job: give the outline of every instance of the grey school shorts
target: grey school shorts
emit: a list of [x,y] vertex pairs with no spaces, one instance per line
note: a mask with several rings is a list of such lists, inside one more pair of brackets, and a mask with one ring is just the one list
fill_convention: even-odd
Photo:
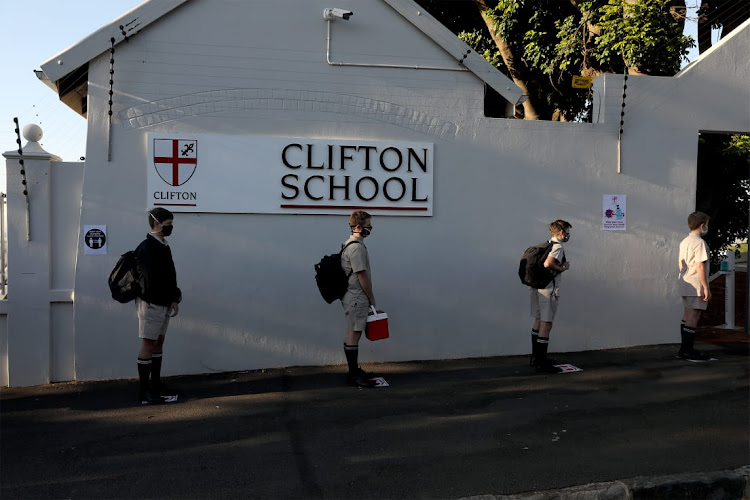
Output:
[[158,340],[160,336],[165,336],[170,319],[169,310],[168,306],[162,306],[148,303],[136,298],[139,323],[139,338],[151,340]]
[[686,308],[707,311],[708,301],[703,301],[701,297],[697,296],[682,296],[684,308]]
[[345,323],[347,331],[363,332],[366,328],[366,321],[369,310],[369,301],[364,294],[357,295],[353,295],[348,292],[341,300],[344,311],[345,319]]
[[558,306],[558,297],[552,290],[542,289],[539,290],[531,288],[530,291],[530,309],[531,317],[546,322],[553,322]]

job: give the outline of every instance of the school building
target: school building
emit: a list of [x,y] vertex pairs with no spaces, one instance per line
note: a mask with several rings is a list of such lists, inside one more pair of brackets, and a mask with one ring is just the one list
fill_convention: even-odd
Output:
[[[38,146],[38,130],[28,127],[22,154],[7,144],[8,296],[0,302],[0,385],[21,386],[59,381],[134,378],[139,344],[135,306],[111,300],[106,277],[121,254],[136,247],[148,231],[147,210],[160,205],[176,213],[174,234],[169,238],[184,299],[168,330],[163,375],[191,374],[301,365],[343,364],[343,314],[339,304],[326,305],[316,289],[313,265],[349,237],[348,214],[357,207],[373,214],[374,231],[368,240],[377,305],[390,315],[391,339],[360,343],[360,362],[436,359],[522,354],[530,351],[528,291],[517,278],[518,261],[525,248],[548,238],[548,223],[561,217],[574,225],[566,251],[572,268],[565,276],[549,351],[574,351],[677,342],[682,308],[676,285],[678,243],[687,233],[686,216],[695,209],[698,132],[750,132],[750,23],[745,23],[673,78],[600,76],[593,86],[593,124],[512,120],[512,108],[523,99],[520,89],[411,0],[251,0],[150,0],[43,63],[39,77],[88,123],[86,162],[67,163]],[[506,102],[507,118],[485,116],[485,96],[491,88]]]

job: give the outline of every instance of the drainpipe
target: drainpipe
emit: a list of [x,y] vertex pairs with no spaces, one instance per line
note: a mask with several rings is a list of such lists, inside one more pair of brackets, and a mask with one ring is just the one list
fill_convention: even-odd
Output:
[[451,67],[425,66],[415,65],[382,64],[368,63],[356,63],[332,61],[330,57],[331,47],[331,19],[326,17],[326,13],[324,10],[324,18],[327,22],[326,56],[326,60],[329,65],[334,66],[364,67],[383,68],[395,68],[406,69],[425,70],[448,71],[459,71],[464,72],[469,70],[463,66]]

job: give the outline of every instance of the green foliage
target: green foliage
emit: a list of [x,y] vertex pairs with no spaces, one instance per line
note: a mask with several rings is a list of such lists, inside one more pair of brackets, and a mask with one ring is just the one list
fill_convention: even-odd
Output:
[[597,50],[595,57],[600,61],[607,61],[614,57],[620,56],[628,67],[638,68],[641,72],[657,76],[670,76],[679,71],[681,61],[687,55],[688,49],[696,45],[690,36],[682,36],[680,25],[676,23],[669,11],[665,0],[640,0],[636,3],[628,4],[621,0],[611,0],[599,10],[598,24],[603,34],[596,40]]
[[725,249],[739,241],[748,241],[748,222],[750,202],[750,135],[701,134],[699,140],[696,209],[704,212],[711,217],[709,234],[705,238],[711,250],[711,264],[712,272],[717,270]]
[[750,135],[732,135],[725,151],[726,156],[738,158],[747,158],[750,154]]
[[478,30],[470,32],[464,31],[458,34],[458,37],[494,66],[498,68],[502,71],[507,74],[507,70],[504,63],[499,50],[492,39],[483,35],[483,31]]
[[[537,110],[543,118],[550,119],[555,110],[560,111],[570,120],[585,113],[588,100],[587,91],[571,88],[572,77],[580,74],[593,75],[609,72],[622,72],[626,66],[654,75],[672,75],[678,71],[682,60],[694,43],[692,39],[681,35],[679,26],[669,12],[666,0],[640,0],[636,3],[626,4],[624,0],[584,0],[576,3],[558,0],[498,0],[496,7],[485,13],[494,23],[498,35],[503,38],[517,58],[523,60],[528,70],[526,77],[528,87],[547,108]],[[508,74],[508,69],[499,65],[499,52],[488,46],[489,40],[477,31],[460,33],[460,37],[493,64]]]
[[[570,15],[563,19],[555,21],[555,26],[558,31],[558,41],[555,47],[556,56],[555,60],[559,62],[559,68],[562,72],[570,70],[574,72],[583,65],[584,43],[584,37],[586,26],[585,18],[579,19],[574,15]],[[555,71],[553,66],[547,66],[547,72]]]

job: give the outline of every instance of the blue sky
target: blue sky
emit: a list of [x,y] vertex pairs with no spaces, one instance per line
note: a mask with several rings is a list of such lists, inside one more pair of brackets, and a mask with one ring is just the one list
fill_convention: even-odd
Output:
[[61,102],[53,91],[36,78],[32,70],[39,70],[42,63],[143,2],[143,0],[40,0],[29,3],[21,1],[2,0],[0,8],[0,49],[2,56],[3,75],[0,79],[0,148],[3,152],[16,149],[16,138],[12,118],[18,116],[21,127],[29,123],[40,124],[45,134],[40,142],[46,151],[56,154],[66,161],[76,161],[85,154],[85,133],[86,121]]
[[[40,69],[41,63],[84,38],[106,24],[140,4],[142,0],[37,0],[29,4],[19,1],[3,0],[0,9],[0,44],[2,56],[3,75],[0,79],[0,95],[4,96],[0,104],[0,150],[7,151],[16,149],[15,136],[12,118],[18,116],[21,127],[30,123],[40,124],[44,132],[41,143],[44,149],[59,156],[65,161],[76,161],[85,154],[86,121],[60,102],[56,94],[37,79],[32,70]],[[695,37],[695,20],[687,22],[686,33]],[[5,190],[5,175],[0,177],[0,189]],[[690,58],[698,56],[696,49]],[[699,0],[689,0],[689,5]]]

